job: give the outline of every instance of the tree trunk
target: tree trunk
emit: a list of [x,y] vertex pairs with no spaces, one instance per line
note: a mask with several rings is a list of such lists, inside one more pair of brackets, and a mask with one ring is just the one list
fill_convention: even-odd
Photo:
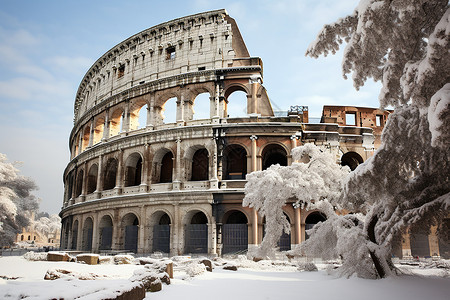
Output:
[[[370,255],[371,258],[373,262],[378,275],[381,279],[386,277],[386,273],[382,265],[381,260],[373,251],[369,251]],[[378,216],[374,214],[371,219],[367,228],[367,232],[369,240],[375,244],[378,244],[375,237],[375,228],[376,224],[378,221]]]

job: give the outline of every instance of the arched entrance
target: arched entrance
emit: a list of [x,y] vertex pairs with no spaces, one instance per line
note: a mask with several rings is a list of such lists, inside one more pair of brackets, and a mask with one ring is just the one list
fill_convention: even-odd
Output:
[[138,153],[132,153],[127,159],[125,165],[126,166],[125,173],[125,185],[126,187],[131,186],[137,186],[141,184],[142,168],[142,158],[140,154]]
[[73,224],[72,229],[72,234],[71,249],[75,250],[77,249],[78,235],[78,228],[79,224],[77,219]]
[[[287,251],[291,250],[291,232],[288,233],[288,234],[283,231],[279,241],[278,242],[278,246],[280,251]],[[284,212],[284,215],[286,218],[289,224],[291,224],[290,219]]]
[[92,251],[92,247],[93,229],[93,222],[91,218],[87,218],[84,223],[83,230],[82,249],[84,251]]
[[317,223],[326,221],[327,218],[326,217],[323,213],[317,211],[309,214],[305,220],[305,239],[308,239],[309,237],[308,232],[307,234],[306,230],[312,229]]
[[173,166],[173,156],[172,152],[169,151],[163,156],[160,169],[160,177],[159,182],[161,183],[165,183],[172,182]]
[[106,215],[101,218],[99,225],[100,237],[99,249],[102,250],[111,250],[112,248],[112,241],[113,223],[111,217],[108,215]]
[[247,152],[242,146],[238,145],[230,145],[224,150],[223,163],[223,178],[226,180],[234,180],[245,179],[247,171]]
[[192,161],[191,176],[191,180],[193,181],[197,181],[208,180],[209,166],[208,156],[208,152],[207,150],[203,148],[198,150],[194,153]]
[[413,227],[410,231],[410,239],[411,255],[414,257],[429,257],[430,255],[429,239],[428,238],[429,230],[417,227],[417,228]]
[[239,211],[229,211],[224,217],[224,223],[222,227],[222,241],[223,245],[222,254],[241,253],[248,250],[248,220],[246,216],[243,212]]
[[354,152],[346,152],[341,158],[341,165],[344,166],[348,166],[352,171],[356,169],[358,166],[358,165],[363,163],[363,159],[358,153]]
[[163,212],[157,214],[156,218],[157,222],[153,227],[153,252],[157,251],[165,253],[170,253],[170,226],[171,222],[170,218],[167,213],[161,213]]
[[124,231],[124,250],[127,250],[132,252],[137,253],[138,239],[138,231],[139,221],[135,214],[131,213],[128,213],[123,217],[122,222],[122,227]]
[[190,219],[189,224],[186,224],[185,239],[185,253],[207,253],[208,239],[208,232],[207,219],[206,215],[202,212],[196,212]]
[[287,166],[287,153],[285,149],[281,146],[277,144],[270,144],[265,147],[262,153],[262,169],[265,170],[268,168],[272,165],[278,164],[281,166]]

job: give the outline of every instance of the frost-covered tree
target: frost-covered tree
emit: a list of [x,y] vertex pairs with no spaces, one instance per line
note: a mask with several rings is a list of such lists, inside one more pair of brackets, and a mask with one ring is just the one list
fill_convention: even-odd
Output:
[[253,172],[247,175],[247,182],[245,186],[245,196],[243,200],[243,205],[255,208],[261,216],[266,218],[265,235],[261,245],[252,255],[259,257],[271,256],[283,231],[289,233],[289,224],[281,209],[290,199],[294,199],[295,205],[312,209],[318,208],[327,215],[334,214],[333,206],[340,207],[343,180],[351,170],[347,167],[342,167],[336,163],[336,156],[325,149],[321,149],[313,144],[306,144],[292,150],[292,156],[295,162],[290,166],[273,165],[266,170]]
[[14,164],[7,162],[7,158],[6,155],[0,153],[0,247],[13,245],[16,235],[21,232],[22,228],[29,225],[31,220],[32,212],[38,211],[39,201],[31,192],[37,189],[37,187],[32,179],[19,175],[19,171]]
[[47,212],[40,215],[45,215],[40,217],[33,223],[33,227],[36,231],[45,236],[50,235],[48,234],[55,233],[61,226],[61,218],[56,214],[49,216]]
[[[335,53],[343,42],[347,42],[342,63],[344,77],[351,73],[356,88],[361,87],[369,77],[382,82],[382,88],[379,97],[381,107],[393,106],[395,110],[390,116],[382,135],[382,145],[370,159],[349,176],[345,186],[344,201],[353,212],[360,211],[367,214],[366,220],[362,225],[357,222],[338,225],[342,218],[333,219],[335,228],[329,223],[313,229],[317,238],[321,236],[333,236],[337,251],[333,255],[356,252],[350,239],[360,240],[357,249],[361,255],[355,258],[354,264],[347,264],[344,274],[348,276],[355,273],[365,277],[372,273],[379,277],[389,276],[394,270],[390,258],[392,243],[402,230],[414,224],[424,226],[436,224],[450,213],[450,57],[450,10],[448,0],[361,0],[353,14],[324,27],[307,51],[307,55],[317,57],[322,54]],[[319,251],[323,249],[318,239],[311,239],[306,246]],[[350,230],[351,234],[342,234],[342,230]],[[360,272],[362,263],[364,271]]]

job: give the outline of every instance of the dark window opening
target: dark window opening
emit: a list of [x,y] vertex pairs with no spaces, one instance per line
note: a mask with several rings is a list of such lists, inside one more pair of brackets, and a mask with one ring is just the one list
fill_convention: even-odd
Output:
[[362,158],[358,153],[354,152],[346,152],[341,158],[341,165],[344,166],[348,166],[352,171],[356,169],[358,166],[359,165],[363,163],[363,159]]
[[176,50],[175,46],[171,46],[166,49],[166,60],[171,60],[175,59],[176,54]]
[[173,164],[173,155],[170,151],[164,155],[161,165],[160,178],[160,183],[165,183],[172,182]]
[[247,154],[244,148],[240,146],[236,145],[231,146],[227,147],[224,157],[225,160],[223,165],[224,169],[224,178],[228,180],[234,180],[245,179],[247,171]]
[[194,181],[208,180],[208,170],[209,166],[208,161],[208,153],[206,149],[201,149],[196,151],[193,157],[192,164],[192,169],[191,180]]
[[121,65],[120,67],[119,65],[118,72],[118,78],[120,78],[124,76],[125,70],[125,65]]
[[202,71],[206,69],[206,68],[204,65],[203,67],[199,67],[198,70],[198,71]]
[[262,157],[263,168],[261,169],[265,170],[271,166],[272,165],[278,164],[281,166],[287,166],[287,154],[285,150],[279,145],[272,144],[265,147]]

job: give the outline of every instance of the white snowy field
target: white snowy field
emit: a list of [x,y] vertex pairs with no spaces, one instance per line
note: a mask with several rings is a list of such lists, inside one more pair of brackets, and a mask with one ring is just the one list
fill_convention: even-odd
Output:
[[[241,259],[227,261],[239,267],[237,271],[224,270],[221,266],[216,266],[212,272],[207,272],[191,277],[186,273],[190,262],[175,262],[174,277],[170,285],[163,285],[163,291],[146,294],[146,299],[216,299],[299,299],[299,298],[360,300],[381,299],[413,299],[448,300],[450,296],[450,277],[441,277],[449,272],[439,269],[422,269],[415,266],[402,266],[403,270],[412,275],[404,275],[381,280],[369,280],[357,278],[346,279],[329,276],[320,264],[318,272],[300,272],[295,266],[285,263],[272,265],[269,261],[257,263]],[[130,288],[130,278],[135,270],[144,268],[144,266],[133,264],[116,265],[112,264],[100,265],[89,265],[71,262],[28,261],[21,257],[0,257],[0,299],[49,299],[53,298],[76,299],[100,299],[111,297],[114,291]],[[96,280],[61,279],[49,281],[43,279],[48,269],[65,269],[81,274],[95,274],[99,276]],[[226,262],[220,259],[220,263]]]

